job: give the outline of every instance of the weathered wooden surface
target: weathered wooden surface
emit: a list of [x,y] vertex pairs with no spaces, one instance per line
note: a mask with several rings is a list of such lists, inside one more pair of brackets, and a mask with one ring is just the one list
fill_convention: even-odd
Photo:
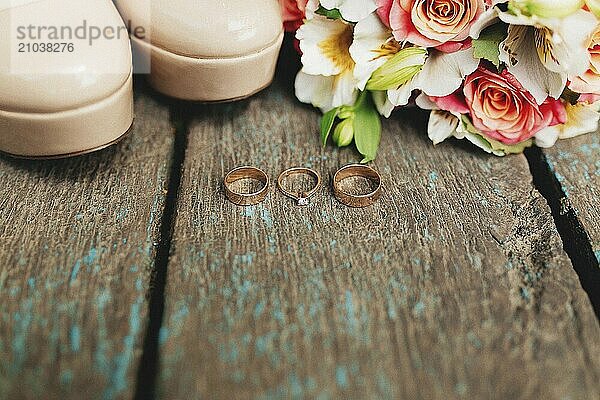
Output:
[[0,399],[97,399],[130,398],[135,390],[135,380],[147,322],[147,293],[159,231],[172,151],[173,137],[167,109],[159,105],[146,94],[139,94],[136,104],[137,119],[134,131],[120,144],[102,152],[68,161],[30,162],[0,157]]
[[600,262],[600,209],[599,205],[600,197],[600,134],[596,133],[565,141],[561,141],[553,148],[544,151],[548,165],[558,180],[565,197],[563,201],[563,208],[571,208],[575,210],[578,219],[587,234],[597,261]]
[[[172,399],[235,399],[256,398],[593,399],[600,393],[600,327],[564,250],[545,200],[534,190],[525,157],[494,158],[455,142],[434,150],[424,135],[424,114],[407,112],[384,124],[384,143],[375,167],[384,175],[386,195],[372,208],[351,211],[333,199],[328,183],[337,168],[360,158],[351,150],[319,149],[317,127],[319,113],[294,101],[290,83],[284,76],[279,84],[247,102],[214,106],[167,103],[137,84],[136,129],[130,137],[112,149],[70,161],[30,162],[0,158],[0,399],[132,398],[136,386],[153,389],[154,333],[160,344],[159,398]],[[570,240],[568,222],[577,221],[595,259],[599,260],[599,137],[591,135],[562,143],[540,156],[564,196],[556,220],[565,240]],[[228,170],[244,163],[264,168],[274,179],[287,166],[310,165],[323,174],[326,185],[308,208],[300,208],[273,188],[265,204],[247,208],[232,206],[222,194],[221,179]],[[170,264],[155,266],[168,180],[175,182],[183,143],[175,143],[168,108],[189,120],[189,135]],[[148,292],[160,301],[162,272],[168,271],[164,323],[160,332],[148,331]],[[581,244],[566,245],[574,264],[591,289],[589,258],[576,256]],[[159,322],[161,304],[152,305],[152,322]],[[171,240],[167,235],[159,253],[166,254]],[[152,338],[143,349],[145,334]]]
[[225,199],[220,180],[232,167],[248,164],[263,168],[273,177],[289,166],[311,166],[323,174],[327,183],[337,168],[360,158],[351,150],[320,150],[317,131],[318,113],[295,102],[289,87],[275,86],[251,100],[231,105],[192,107],[189,139],[167,280],[164,325],[160,333],[161,371],[157,382],[162,399],[328,398],[523,399],[592,399],[600,392],[600,328],[588,300],[564,251],[545,200],[534,190],[526,159],[520,156],[500,159],[454,144],[434,150],[425,136],[423,116],[402,114],[384,124],[384,141],[375,167],[383,174],[386,195],[372,208],[353,210],[337,203],[327,185],[307,208],[300,208],[273,188],[264,204],[246,208],[235,207]]

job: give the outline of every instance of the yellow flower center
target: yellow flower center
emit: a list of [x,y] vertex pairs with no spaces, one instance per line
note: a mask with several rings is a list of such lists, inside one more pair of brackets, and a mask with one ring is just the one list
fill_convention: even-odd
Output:
[[342,73],[354,70],[355,63],[350,54],[349,48],[353,41],[353,29],[351,25],[345,23],[345,27],[338,32],[319,43],[319,47],[324,55],[328,58],[340,69],[341,73]]
[[390,39],[384,44],[380,46],[380,48],[372,50],[375,55],[372,60],[376,60],[376,59],[389,57],[394,55],[398,53],[402,49],[402,45],[397,41],[393,39]]
[[556,64],[561,64],[557,58],[554,53],[554,41],[553,37],[554,33],[547,27],[540,27],[535,29],[535,42],[539,57],[545,64],[550,60]]

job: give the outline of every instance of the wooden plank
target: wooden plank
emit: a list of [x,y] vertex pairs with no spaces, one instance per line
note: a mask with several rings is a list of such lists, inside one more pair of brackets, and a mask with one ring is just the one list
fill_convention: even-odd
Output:
[[232,167],[248,164],[263,168],[274,179],[284,168],[301,165],[312,167],[323,174],[327,183],[338,167],[361,159],[353,150],[320,149],[318,135],[318,113],[294,100],[288,81],[252,99],[236,104],[194,107],[191,126],[167,282],[164,324],[161,330],[161,370],[158,390],[164,399],[335,398],[409,398],[593,399],[600,389],[599,369],[600,329],[589,302],[563,249],[545,199],[533,188],[526,157],[496,158],[454,142],[433,149],[424,132],[424,114],[408,111],[385,123],[380,156],[374,166],[384,175],[385,196],[372,208],[354,210],[337,203],[328,186],[304,209],[274,190],[263,204],[247,208],[235,207],[225,199],[220,181]]
[[171,159],[173,138],[168,109],[153,100],[138,85],[135,128],[123,142],[102,152],[70,160],[37,162],[0,158],[0,359],[0,398],[91,399],[131,398],[134,392],[137,367],[141,355],[148,313],[146,296],[152,271]]
[[574,210],[581,225],[587,235],[597,262],[600,262],[600,210],[598,206],[598,199],[600,199],[600,135],[596,133],[565,141],[561,141],[553,148],[544,151],[548,166],[557,179],[564,196],[562,200],[563,213],[570,209]]

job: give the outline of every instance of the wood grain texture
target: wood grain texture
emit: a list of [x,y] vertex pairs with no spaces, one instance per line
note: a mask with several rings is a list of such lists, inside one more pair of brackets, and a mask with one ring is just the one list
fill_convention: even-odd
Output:
[[0,399],[98,399],[131,398],[135,388],[135,378],[147,321],[147,293],[159,230],[172,150],[173,137],[167,108],[150,99],[144,90],[138,90],[135,127],[124,141],[104,151],[70,160],[37,162],[0,159]]
[[264,204],[245,208],[234,206],[224,196],[221,181],[229,169],[246,164],[262,168],[274,179],[285,167],[312,166],[329,182],[338,167],[361,159],[353,150],[321,149],[318,136],[318,112],[297,103],[287,82],[239,104],[193,107],[191,126],[167,282],[164,324],[160,334],[161,354],[159,392],[164,399],[336,398],[473,399],[592,399],[600,390],[600,327],[562,246],[545,200],[534,190],[526,160],[522,156],[495,158],[453,142],[434,149],[426,137],[424,115],[410,110],[384,123],[383,141],[377,162],[372,165],[383,175],[385,194],[375,206],[355,211],[338,203],[327,186],[303,209],[273,189]]
[[577,215],[578,219],[588,236],[597,260],[600,262],[600,210],[598,203],[600,196],[600,134],[595,133],[569,140],[561,141],[553,148],[544,151],[548,165],[558,180],[565,197],[562,206],[566,209],[573,209]]

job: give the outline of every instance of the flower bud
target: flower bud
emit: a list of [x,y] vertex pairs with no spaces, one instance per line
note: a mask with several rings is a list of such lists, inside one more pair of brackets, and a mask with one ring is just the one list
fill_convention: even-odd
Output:
[[582,8],[585,4],[585,0],[511,0],[509,4],[509,9],[513,11],[529,16],[535,16],[543,18],[562,18],[572,14]]
[[373,73],[365,88],[376,91],[397,89],[411,80],[415,75],[421,71],[426,60],[427,56],[427,50],[419,47],[408,47],[401,50],[393,56],[384,64]]
[[350,118],[354,116],[354,110],[352,106],[342,106],[339,111],[338,116],[339,119],[344,120]]
[[354,125],[353,127],[354,120],[353,118],[349,118],[340,122],[336,127],[333,134],[333,139],[334,143],[336,143],[338,147],[343,147],[347,146],[351,144],[354,138]]

